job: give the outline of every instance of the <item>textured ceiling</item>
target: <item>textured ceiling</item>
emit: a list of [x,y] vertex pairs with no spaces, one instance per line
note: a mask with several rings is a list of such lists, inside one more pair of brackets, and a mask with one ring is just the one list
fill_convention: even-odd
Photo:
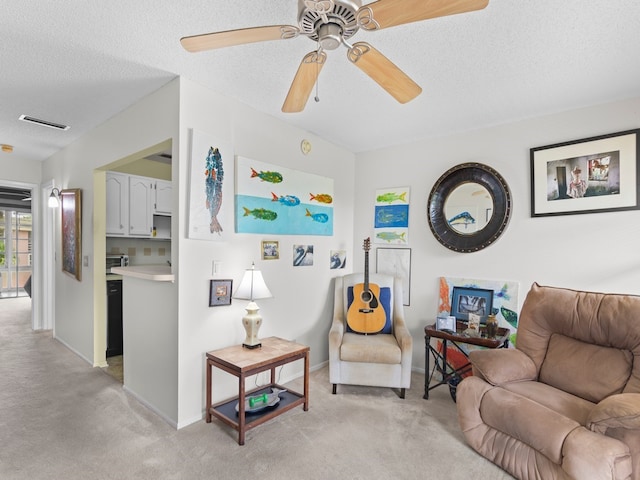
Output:
[[[416,140],[640,95],[640,3],[636,0],[585,1],[581,0],[491,0],[484,10],[395,27],[376,32],[359,31],[350,41],[368,41],[423,87],[422,95],[402,106],[347,60],[345,48],[328,52],[328,61],[320,76],[317,102],[311,97],[303,114],[282,114],[280,108],[302,57],[316,46],[307,38],[253,44],[194,54],[184,51],[179,42],[181,36],[254,26],[297,23],[297,0],[193,0],[182,2],[164,0],[56,1],[6,0],[0,18],[0,143],[15,145],[14,158],[42,160],[175,77],[179,74],[357,153]],[[62,132],[17,121],[22,114],[72,126],[70,130]]]

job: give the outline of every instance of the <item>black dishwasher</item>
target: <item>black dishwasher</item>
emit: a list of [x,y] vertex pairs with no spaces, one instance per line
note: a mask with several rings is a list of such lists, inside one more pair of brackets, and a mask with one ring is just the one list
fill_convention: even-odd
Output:
[[122,280],[107,280],[107,344],[106,357],[118,356],[123,354],[123,324],[122,301]]

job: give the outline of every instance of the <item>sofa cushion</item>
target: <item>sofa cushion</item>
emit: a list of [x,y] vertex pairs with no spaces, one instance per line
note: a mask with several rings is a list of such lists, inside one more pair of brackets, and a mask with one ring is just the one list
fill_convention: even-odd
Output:
[[539,377],[540,381],[588,400],[596,403],[613,394],[622,392],[631,374],[633,357],[630,351],[587,343],[556,333],[551,336],[547,352],[541,367]]
[[515,349],[488,349],[470,351],[469,358],[473,366],[474,374],[483,378],[492,385],[502,385],[509,382],[520,381],[533,380],[537,379],[537,372],[536,367],[532,360],[524,353]]
[[342,361],[353,362],[378,363],[387,364],[401,364],[401,350],[394,336],[389,334],[365,335],[350,333],[345,333],[340,350],[340,358]]
[[617,428],[640,429],[640,394],[629,393],[614,395],[603,400],[594,408],[589,417],[587,427],[594,431],[602,434],[606,433],[608,428]]
[[524,382],[516,382],[503,385],[503,388],[527,398],[577,422],[582,426],[586,426],[590,415],[596,406],[596,404],[543,383],[534,381],[526,381]]
[[535,450],[543,453],[550,460],[556,464],[561,465],[563,457],[562,450],[565,439],[571,431],[581,426],[571,419],[517,393],[511,392],[498,387],[487,391],[482,398],[480,406],[480,414],[484,423],[530,446]]

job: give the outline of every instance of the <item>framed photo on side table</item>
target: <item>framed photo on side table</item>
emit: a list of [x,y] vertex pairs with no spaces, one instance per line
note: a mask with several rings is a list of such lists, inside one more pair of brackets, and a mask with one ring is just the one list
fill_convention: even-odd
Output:
[[214,279],[210,281],[209,307],[217,306],[228,305],[231,305],[232,284],[232,280],[228,279]]
[[493,306],[493,290],[465,287],[461,287],[453,286],[451,305],[451,315],[455,316],[457,320],[468,321],[470,313],[480,316],[482,323],[486,323],[487,316],[491,313]]
[[619,211],[639,209],[640,165],[640,129],[620,132],[530,149],[531,171],[531,217]]

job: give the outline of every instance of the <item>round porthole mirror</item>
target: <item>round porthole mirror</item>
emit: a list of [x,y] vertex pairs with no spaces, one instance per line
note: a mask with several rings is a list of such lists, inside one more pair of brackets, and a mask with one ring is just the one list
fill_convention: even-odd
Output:
[[486,248],[500,236],[507,226],[511,211],[511,196],[508,186],[502,176],[492,168],[479,163],[464,163],[451,168],[440,177],[433,187],[429,197],[427,214],[431,231],[439,242],[447,248],[459,252],[468,253]]

